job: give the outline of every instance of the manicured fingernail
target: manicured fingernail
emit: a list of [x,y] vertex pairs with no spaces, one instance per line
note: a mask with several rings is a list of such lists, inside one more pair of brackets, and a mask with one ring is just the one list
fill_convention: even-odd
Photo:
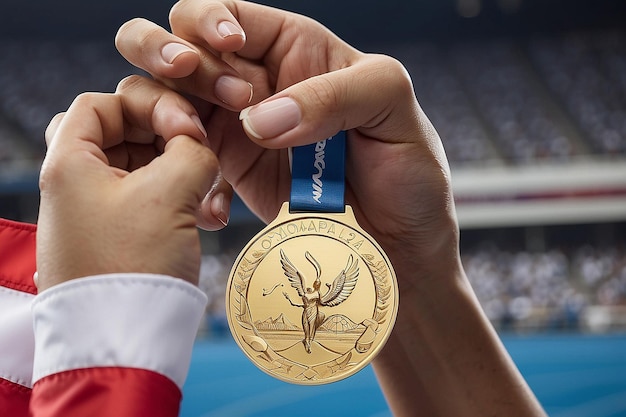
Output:
[[38,273],[36,270],[33,275],[33,281],[36,287],[38,287],[38,281],[39,281],[38,277]]
[[244,109],[240,114],[240,118],[246,131],[255,138],[260,139],[267,139],[275,137],[292,129],[300,123],[302,117],[299,105],[292,99],[288,97],[283,97],[251,107]]
[[167,43],[161,50],[161,56],[168,64],[172,64],[177,57],[184,53],[192,53],[196,54],[197,52],[187,46],[179,43]]
[[228,75],[225,75],[218,78],[216,81],[214,89],[215,95],[222,101],[227,104],[237,108],[240,108],[250,103],[253,93],[253,85],[246,81],[236,77]]
[[222,38],[226,38],[232,36],[241,36],[245,41],[245,34],[241,28],[233,23],[229,21],[221,21],[217,26],[217,32]]
[[210,209],[212,214],[225,226],[227,226],[229,219],[230,203],[221,192],[212,197],[210,205]]
[[204,127],[202,122],[198,116],[196,115],[190,115],[191,118],[205,138],[207,137],[207,133],[205,127]]

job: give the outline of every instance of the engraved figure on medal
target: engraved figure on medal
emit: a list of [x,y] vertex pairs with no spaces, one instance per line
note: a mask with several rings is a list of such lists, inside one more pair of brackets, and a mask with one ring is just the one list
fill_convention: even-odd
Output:
[[[284,213],[249,242],[236,261],[230,275],[227,291],[227,312],[229,325],[235,339],[246,355],[264,372],[288,382],[311,385],[336,381],[351,375],[367,365],[384,344],[392,328],[397,310],[397,284],[390,263],[378,245],[352,221],[345,223],[345,214],[330,215],[292,214],[285,208]],[[354,218],[349,208],[349,220]]]
[[295,288],[302,300],[303,304],[294,303],[287,292],[282,293],[293,307],[303,307],[302,320],[304,335],[303,343],[307,352],[311,354],[311,343],[314,339],[317,330],[325,321],[325,314],[318,308],[322,306],[332,307],[340,304],[349,297],[357,282],[358,276],[358,261],[354,261],[352,255],[349,256],[347,265],[334,280],[332,286],[327,283],[328,289],[324,296],[320,296],[321,276],[322,271],[319,264],[308,251],[304,252],[306,259],[314,266],[316,273],[316,278],[313,284],[313,288],[306,287],[305,278],[289,260],[282,249],[280,251],[282,267],[293,288]]

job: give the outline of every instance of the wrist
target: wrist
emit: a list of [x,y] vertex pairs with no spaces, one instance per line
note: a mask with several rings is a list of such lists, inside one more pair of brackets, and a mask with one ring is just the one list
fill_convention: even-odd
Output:
[[459,246],[459,231],[455,218],[449,218],[446,225],[440,225],[436,226],[437,233],[406,233],[407,238],[392,236],[387,240],[379,240],[390,259],[398,279],[401,301],[405,292],[416,290],[428,293],[430,285],[438,288],[456,284],[459,279],[465,279],[465,274],[461,261]]
[[[417,407],[425,415],[452,415],[481,416],[487,414],[515,416],[543,415],[540,407],[506,351],[484,313],[465,275],[458,255],[451,264],[438,270],[428,267],[419,268],[421,263],[414,263],[415,271],[411,272],[409,264],[400,264],[398,274],[400,288],[399,309],[394,328],[385,346],[373,362],[374,368],[394,415],[414,415]],[[509,404],[502,403],[501,398],[510,398]]]

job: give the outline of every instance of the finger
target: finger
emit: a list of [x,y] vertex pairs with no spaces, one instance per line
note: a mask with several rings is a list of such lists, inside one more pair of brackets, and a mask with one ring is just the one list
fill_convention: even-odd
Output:
[[133,136],[145,141],[145,136],[132,134],[140,130],[154,132],[167,140],[178,134],[186,134],[206,142],[206,133],[192,105],[179,95],[156,82],[133,75],[120,83],[117,94],[86,93],[77,97],[64,115],[55,117],[51,123],[47,134],[51,152],[58,147],[63,154],[79,150],[87,150],[105,163],[110,164],[103,149],[114,148]]
[[198,213],[198,227],[208,231],[214,231],[222,229],[228,224],[230,216],[230,210],[233,193],[232,187],[220,174],[203,200]]
[[[320,23],[305,16],[252,2],[225,0],[208,1],[182,0],[175,4],[170,13],[170,23],[173,34],[202,46],[220,52],[236,52],[237,56],[254,61],[263,60],[266,65],[268,57],[272,65],[280,65],[280,60],[288,53],[305,49],[310,46],[320,48],[332,42],[335,56],[341,56],[344,50],[353,49]],[[232,26],[234,32],[241,30],[241,35],[235,33],[229,37],[221,30],[225,26]],[[241,39],[240,44],[235,43],[236,47],[232,47],[231,42]]]
[[360,61],[349,67],[307,79],[288,88],[256,105],[243,110],[240,115],[243,126],[248,136],[262,146],[269,148],[281,148],[302,145],[322,140],[333,135],[339,131],[357,128],[364,134],[370,134],[383,140],[397,142],[412,139],[397,136],[404,124],[414,122],[416,102],[411,81],[405,68],[395,59],[380,55],[364,55]]
[[137,18],[127,22],[121,26],[115,38],[115,46],[130,63],[151,73],[170,78],[181,78],[189,75],[196,69],[200,62],[199,54],[193,45],[183,39],[175,37],[159,26],[145,19]]
[[[176,3],[170,11],[170,23],[173,33],[195,42],[203,44],[207,43],[212,48],[221,52],[232,52],[240,50],[246,44],[246,34],[235,16],[225,5],[219,2],[202,2],[182,0]],[[232,8],[236,8],[235,3],[228,3]]]
[[[117,136],[116,132],[123,131],[123,114],[118,99],[111,94],[95,93],[84,93],[77,97],[64,115],[55,117],[47,130],[48,149],[40,171],[39,184],[41,192],[42,202],[51,199],[62,200],[64,191],[73,189],[70,185],[76,184],[76,175],[89,174],[89,178],[95,178],[102,175],[105,170],[99,168],[108,167],[108,160],[102,149],[108,134]],[[115,171],[113,174],[123,175],[122,172]]]
[[[317,37],[313,27],[323,28],[319,23],[300,15],[290,13],[274,8],[250,2],[228,1],[210,1],[200,2],[192,0],[183,0],[176,3],[170,13],[170,24],[175,35],[221,52],[237,52],[237,55],[254,60],[263,58],[272,47],[290,48],[294,45],[291,41],[305,33],[309,36]],[[229,35],[227,28],[231,28],[233,33]]]
[[163,154],[144,168],[151,171],[152,175],[141,175],[143,179],[153,186],[155,182],[154,178],[158,178],[159,190],[163,197],[163,201],[186,202],[192,220],[195,226],[197,213],[201,203],[219,175],[219,163],[214,153],[208,148],[187,135],[179,135],[168,141]]
[[197,49],[190,43],[183,39],[173,35],[153,23],[143,19],[135,19],[126,23],[120,28],[116,37],[116,45],[119,51],[128,61],[152,74],[155,78],[161,80],[173,89],[198,96],[212,103],[222,105],[232,110],[240,110],[249,104],[252,96],[252,85],[241,78],[239,73],[216,55],[203,48]]
[[76,98],[64,114],[55,116],[47,130],[46,135],[49,148],[47,159],[59,149],[66,154],[73,151],[86,150],[96,156],[104,162],[108,162],[103,150],[107,145],[107,138],[112,138],[112,141],[121,142],[119,138],[123,138],[124,122],[122,108],[118,99],[110,94],[100,93],[83,93]]
[[45,139],[46,145],[49,146],[62,120],[65,113],[63,112],[57,114],[52,118],[47,127],[44,135]]
[[[138,143],[153,143],[155,135],[163,137],[166,141],[179,134],[186,134],[206,143],[206,131],[194,107],[184,97],[168,88],[159,82],[138,76],[130,76],[121,81],[116,88],[116,95],[121,99],[121,104],[125,110],[125,118],[126,122],[124,136],[127,141],[134,141]],[[145,132],[151,132],[148,136]]]
[[234,70],[228,65],[228,69],[224,68],[225,63],[220,61],[215,61],[215,57],[210,53],[205,51],[202,56],[202,62],[195,72],[189,76],[175,80],[156,76],[155,77],[173,90],[181,92],[198,97],[210,103],[215,104],[233,111],[239,111],[251,103],[254,93],[252,84],[236,73],[233,75]]

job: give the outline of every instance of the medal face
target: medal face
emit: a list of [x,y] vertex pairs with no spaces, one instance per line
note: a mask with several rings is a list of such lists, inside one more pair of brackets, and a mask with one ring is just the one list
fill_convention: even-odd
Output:
[[389,260],[377,243],[357,225],[350,207],[346,206],[346,213],[289,213],[289,204],[285,202],[278,217],[248,243],[237,259],[231,271],[226,296],[227,315],[230,328],[237,343],[252,362],[267,374],[288,382],[309,385],[329,383],[348,377],[366,366],[382,348],[392,329],[398,309],[398,292],[395,274]]

